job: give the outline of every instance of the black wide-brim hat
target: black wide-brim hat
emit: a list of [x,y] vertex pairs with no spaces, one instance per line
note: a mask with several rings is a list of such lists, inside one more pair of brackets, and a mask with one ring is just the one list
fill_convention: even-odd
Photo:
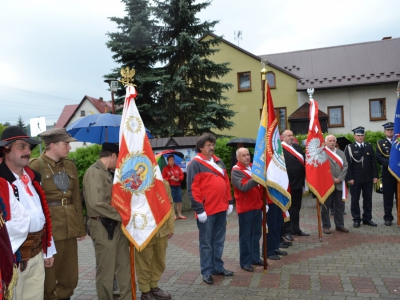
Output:
[[30,144],[31,146],[31,150],[35,148],[37,145],[41,143],[41,141],[36,140],[29,137],[24,131],[21,127],[15,126],[8,126],[3,132],[1,137],[0,146],[0,150],[4,147],[17,140],[23,140]]

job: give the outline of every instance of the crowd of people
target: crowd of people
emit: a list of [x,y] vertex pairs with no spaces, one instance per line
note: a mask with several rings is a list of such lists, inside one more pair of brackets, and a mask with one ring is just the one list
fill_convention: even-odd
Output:
[[[115,277],[118,284],[120,299],[132,299],[129,242],[121,227],[121,216],[111,204],[113,173],[117,163],[119,151],[118,144],[104,143],[98,160],[86,170],[83,180],[83,194],[87,210],[88,223],[86,228],[84,221],[77,169],[74,163],[67,158],[70,148],[69,143],[75,141],[64,129],[52,129],[39,134],[45,144],[45,150],[38,158],[30,159],[31,150],[41,142],[31,138],[19,127],[9,126],[3,132],[0,142],[0,210],[1,266],[1,277],[7,288],[6,299],[70,299],[78,282],[78,251],[77,242],[85,237],[88,229],[95,250],[96,264],[96,288],[99,299],[113,299],[113,282]],[[189,199],[196,218],[199,235],[200,272],[205,283],[214,284],[213,276],[233,276],[235,272],[225,269],[222,257],[225,241],[227,216],[232,213],[235,199],[239,225],[239,264],[244,271],[253,272],[256,265],[263,266],[266,259],[277,260],[289,253],[280,249],[292,246],[293,235],[305,237],[311,235],[300,228],[300,213],[303,194],[306,188],[305,159],[302,147],[294,142],[293,131],[285,130],[282,134],[282,147],[287,169],[291,197],[290,220],[285,219],[282,209],[268,197],[264,215],[262,187],[252,178],[250,155],[249,150],[243,147],[237,149],[236,154],[237,163],[232,168],[230,179],[224,162],[214,154],[216,139],[211,133],[203,134],[196,143],[197,155],[187,167],[186,181]],[[388,167],[394,124],[390,122],[383,125],[386,138],[377,142],[376,154],[371,144],[364,142],[365,130],[362,126],[353,130],[355,142],[348,145],[344,152],[338,149],[335,136],[329,134],[325,139],[325,145],[330,165],[334,189],[320,209],[324,234],[332,234],[329,208],[333,202],[335,230],[342,233],[350,232],[344,225],[344,201],[348,184],[350,188],[352,217],[354,229],[363,225],[378,226],[372,219],[372,185],[378,181],[377,161],[382,167],[384,221],[386,226],[391,226],[393,221],[392,213],[397,181],[389,171]],[[153,237],[143,251],[135,253],[135,270],[142,299],[171,299],[171,294],[160,289],[158,283],[165,269],[168,241],[174,234],[174,220],[187,219],[182,214],[182,195],[181,184],[184,178],[183,171],[174,163],[174,156],[167,156],[168,165],[163,169],[164,184],[171,203],[171,213],[169,218]],[[268,227],[266,258],[260,246],[262,235],[262,221],[265,216]],[[362,214],[360,208],[360,198],[362,194]],[[234,191],[234,198],[231,193],[231,186]]]

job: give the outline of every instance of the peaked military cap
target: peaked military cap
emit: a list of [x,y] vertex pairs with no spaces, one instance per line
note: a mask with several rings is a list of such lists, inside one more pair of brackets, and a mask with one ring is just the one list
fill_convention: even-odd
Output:
[[72,142],[77,141],[76,139],[72,137],[69,133],[67,133],[65,128],[55,128],[48,130],[41,133],[37,135],[43,139],[46,146],[50,145],[52,143],[56,143],[61,141],[68,142]]
[[365,133],[365,128],[361,126],[358,127],[352,130],[353,131],[355,135],[364,135]]
[[392,129],[394,129],[394,124],[393,122],[389,122],[382,125],[383,126],[385,130]]

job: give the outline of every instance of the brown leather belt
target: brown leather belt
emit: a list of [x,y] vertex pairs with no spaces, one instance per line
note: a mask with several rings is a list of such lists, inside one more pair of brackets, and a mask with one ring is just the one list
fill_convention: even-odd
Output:
[[101,221],[102,217],[98,216],[99,217],[91,217],[89,218],[97,221]]
[[47,204],[48,204],[49,207],[58,206],[63,206],[67,207],[68,205],[72,205],[72,201],[71,200],[66,198],[62,198],[61,200],[48,200]]
[[21,257],[22,261],[26,261],[34,257],[39,253],[42,251],[42,238],[44,234],[44,230],[42,229],[41,231],[28,233],[28,235],[26,239],[19,249],[21,253]]

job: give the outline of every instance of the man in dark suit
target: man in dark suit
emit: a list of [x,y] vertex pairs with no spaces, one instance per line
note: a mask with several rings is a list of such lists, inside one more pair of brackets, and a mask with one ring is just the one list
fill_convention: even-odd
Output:
[[376,151],[376,159],[382,167],[382,173],[383,195],[384,216],[385,226],[391,226],[394,218],[392,212],[394,195],[397,200],[397,179],[392,175],[388,169],[389,159],[391,149],[392,145],[392,141],[394,130],[394,122],[389,122],[382,125],[384,127],[384,131],[386,138],[378,141]]
[[299,215],[301,207],[303,189],[305,182],[305,176],[304,153],[300,145],[293,143],[293,132],[289,130],[285,130],[282,134],[282,144],[285,161],[288,175],[291,194],[291,206],[289,209],[290,221],[285,223],[284,228],[284,237],[291,241],[293,240],[292,235],[293,234],[300,236],[309,236],[309,234],[302,231],[299,226]]
[[351,202],[351,211],[353,219],[353,225],[356,229],[360,227],[361,220],[359,200],[362,190],[363,202],[363,206],[362,223],[371,226],[377,226],[377,224],[372,221],[372,197],[373,183],[378,182],[378,175],[374,152],[372,145],[368,143],[364,142],[365,132],[365,128],[360,126],[352,130],[354,133],[355,142],[347,146],[345,150],[346,159],[349,165],[346,180],[350,184]]

